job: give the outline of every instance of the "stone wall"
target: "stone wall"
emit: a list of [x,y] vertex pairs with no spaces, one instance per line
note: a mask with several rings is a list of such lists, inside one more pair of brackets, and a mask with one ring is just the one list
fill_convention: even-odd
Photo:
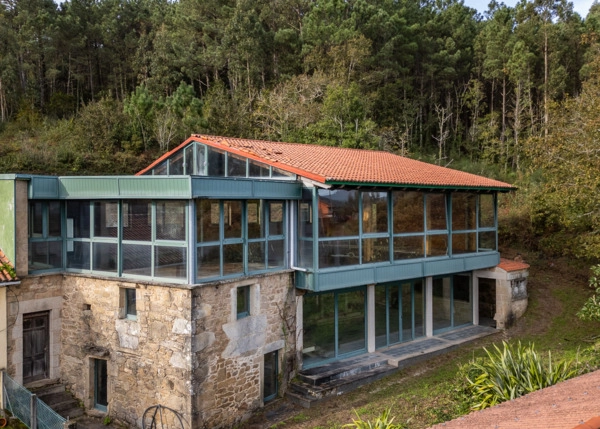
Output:
[[[194,394],[194,427],[208,427],[212,428],[231,427],[248,416],[252,411],[263,405],[262,387],[264,354],[277,350],[279,359],[280,395],[294,373],[296,360],[295,339],[295,292],[292,272],[256,276],[242,280],[215,283],[194,289]],[[236,309],[236,289],[243,286],[250,286],[250,316],[238,319]]]
[[[113,418],[141,428],[141,418],[148,407],[160,404],[178,411],[183,418],[186,427],[190,427],[191,413],[191,292],[187,287],[165,286],[143,283],[135,283],[70,275],[66,275],[63,284],[63,315],[61,376],[63,380],[74,394],[83,401],[86,408],[93,408],[94,394],[93,387],[94,359],[107,359],[108,385],[108,414]],[[127,319],[124,314],[122,288],[136,288],[137,320]]]

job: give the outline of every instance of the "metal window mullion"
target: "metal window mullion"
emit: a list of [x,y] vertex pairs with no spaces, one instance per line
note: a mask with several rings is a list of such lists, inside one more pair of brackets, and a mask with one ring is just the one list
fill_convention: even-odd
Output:
[[385,337],[386,341],[385,345],[388,346],[390,343],[390,289],[390,285],[386,285],[385,288],[385,298],[386,320],[386,328]]
[[359,195],[358,202],[359,223],[358,227],[358,263],[360,266],[363,262],[362,260],[363,258],[362,252],[363,236],[363,218],[364,214],[363,209],[364,209],[363,204],[363,192],[358,192]]
[[312,227],[312,244],[313,248],[312,255],[313,260],[312,263],[313,270],[318,271],[320,270],[319,261],[319,251],[318,246],[320,238],[319,235],[319,206],[318,208],[319,198],[318,193],[315,186],[311,189],[312,195],[312,220],[313,218]]
[[339,297],[339,293],[337,290],[334,294],[334,357],[338,358],[339,352],[339,328],[338,324],[339,320],[338,318],[339,312],[339,305],[338,301]]
[[448,246],[447,255],[453,256],[452,248],[452,241],[453,237],[451,231],[452,233],[452,194],[445,195],[446,205],[447,206],[446,211],[446,229],[448,232]]
[[224,272],[224,201],[219,199],[219,276],[223,278]]

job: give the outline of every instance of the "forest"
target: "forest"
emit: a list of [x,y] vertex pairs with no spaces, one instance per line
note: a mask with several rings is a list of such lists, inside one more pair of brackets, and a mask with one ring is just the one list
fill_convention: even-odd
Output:
[[0,0],[0,172],[68,175],[132,174],[194,133],[383,150],[508,181],[521,190],[502,198],[502,237],[547,252],[598,260],[600,251],[600,4],[594,4],[585,18],[577,14],[566,0],[521,0],[514,8],[492,0],[483,15],[456,0],[68,0],[58,4],[50,0]]

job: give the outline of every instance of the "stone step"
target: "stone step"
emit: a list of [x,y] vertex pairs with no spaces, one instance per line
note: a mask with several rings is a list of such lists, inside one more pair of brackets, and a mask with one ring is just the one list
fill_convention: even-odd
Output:
[[56,382],[55,382],[37,386],[31,386],[30,390],[37,395],[38,398],[60,415],[65,418],[74,418],[84,414],[84,409],[80,406],[80,402],[68,392],[63,384]]
[[389,357],[377,354],[361,355],[355,358],[346,359],[306,370],[300,371],[298,378],[305,383],[314,386],[318,386],[322,384],[328,383],[334,380],[347,378],[389,364]]
[[344,376],[333,378],[328,381],[316,385],[304,382],[300,380],[292,382],[286,394],[290,400],[306,408],[310,408],[311,404],[324,400],[330,397],[337,396],[384,377],[397,370],[395,366],[385,363],[372,366],[371,368],[347,372]]

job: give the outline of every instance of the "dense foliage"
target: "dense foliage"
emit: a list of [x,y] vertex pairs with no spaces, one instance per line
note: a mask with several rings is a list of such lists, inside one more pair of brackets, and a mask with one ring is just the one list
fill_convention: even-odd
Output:
[[597,135],[600,115],[598,67],[600,23],[600,4],[594,4],[586,17],[578,16],[566,0],[522,0],[513,8],[493,0],[483,15],[455,0],[223,0],[69,0],[59,3],[49,0],[0,0],[0,173],[91,174],[134,173],[192,133],[201,133],[385,150],[518,183],[521,196],[504,200],[508,222],[503,221],[511,238],[548,252],[600,258],[600,212]]
[[550,353],[547,364],[541,355],[535,351],[533,344],[523,345],[519,342],[513,346],[503,341],[502,350],[495,344],[492,350],[484,349],[487,355],[486,357],[473,360],[462,367],[461,371],[466,377],[468,384],[468,390],[472,405],[472,409],[479,410],[507,401],[571,378],[580,373],[571,361],[563,360],[553,364]]

